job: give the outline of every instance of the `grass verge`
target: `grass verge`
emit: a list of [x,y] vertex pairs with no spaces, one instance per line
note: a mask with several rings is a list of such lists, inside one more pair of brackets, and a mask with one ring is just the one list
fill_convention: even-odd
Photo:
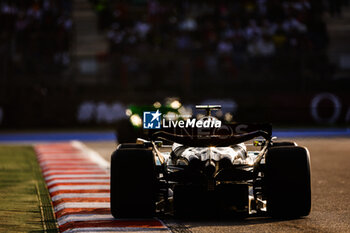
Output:
[[47,189],[38,164],[35,153],[32,147],[28,146],[0,146],[0,232],[58,232],[57,226],[52,207],[49,194]]

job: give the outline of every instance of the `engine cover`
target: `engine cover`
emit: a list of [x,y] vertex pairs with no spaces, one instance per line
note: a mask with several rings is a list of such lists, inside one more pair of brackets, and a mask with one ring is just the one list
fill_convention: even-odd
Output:
[[229,147],[187,147],[180,144],[174,143],[172,147],[173,155],[175,160],[181,159],[185,159],[189,162],[193,160],[198,160],[204,162],[209,161],[218,162],[224,159],[229,160],[233,165],[240,164],[245,164],[250,163],[251,158],[247,156],[247,151],[246,147],[244,143],[239,144]]

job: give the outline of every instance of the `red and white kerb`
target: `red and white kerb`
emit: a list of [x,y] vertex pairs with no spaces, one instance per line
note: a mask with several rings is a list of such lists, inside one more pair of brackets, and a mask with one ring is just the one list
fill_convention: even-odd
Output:
[[170,230],[160,221],[156,219],[139,219],[135,220],[119,219],[114,219],[110,212],[110,179],[108,163],[94,152],[88,149],[79,142],[72,142],[68,143],[39,144],[34,147],[49,191],[60,232],[121,232],[125,231],[140,232],[166,232]]

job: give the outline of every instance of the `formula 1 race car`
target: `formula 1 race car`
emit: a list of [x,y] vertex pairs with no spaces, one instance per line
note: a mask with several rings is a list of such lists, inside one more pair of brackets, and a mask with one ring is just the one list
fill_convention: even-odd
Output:
[[[185,129],[177,128],[170,132],[164,130],[153,132],[148,140],[138,138],[136,143],[130,143],[120,144],[111,157],[111,211],[113,216],[117,218],[129,218],[152,217],[160,213],[169,212],[181,217],[187,217],[200,215],[204,213],[219,213],[232,212],[248,216],[296,217],[306,216],[310,213],[311,205],[310,164],[309,153],[305,147],[300,147],[294,142],[278,142],[272,135],[271,125],[257,124],[231,124],[212,129],[201,130],[197,128]],[[209,113],[220,106],[199,106],[207,111],[207,115],[204,120],[216,120]],[[164,145],[165,141],[171,142],[171,145]]]

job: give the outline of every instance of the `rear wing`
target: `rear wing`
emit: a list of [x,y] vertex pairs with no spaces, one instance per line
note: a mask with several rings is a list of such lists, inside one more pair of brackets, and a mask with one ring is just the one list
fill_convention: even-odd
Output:
[[166,132],[175,135],[182,135],[196,137],[215,135],[225,136],[229,136],[243,134],[252,132],[257,131],[264,131],[267,135],[272,136],[272,125],[267,123],[223,123],[220,128],[208,128],[186,127],[181,128],[179,127],[174,127],[159,129],[150,129],[145,132],[151,140],[153,134],[159,131]]
[[158,139],[165,140],[178,143],[186,146],[195,147],[202,147],[213,146],[224,147],[241,143],[252,139],[260,136],[266,139],[266,140],[270,140],[271,137],[268,133],[261,130],[257,130],[259,131],[254,131],[249,133],[239,134],[226,136],[220,135],[199,136],[183,135],[177,135],[162,131],[159,131],[153,134],[151,140],[154,141]]

